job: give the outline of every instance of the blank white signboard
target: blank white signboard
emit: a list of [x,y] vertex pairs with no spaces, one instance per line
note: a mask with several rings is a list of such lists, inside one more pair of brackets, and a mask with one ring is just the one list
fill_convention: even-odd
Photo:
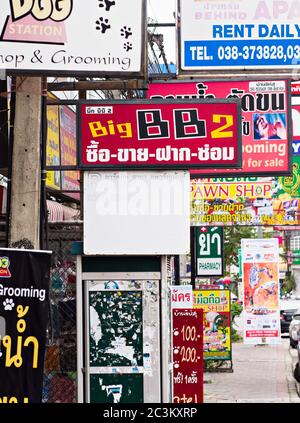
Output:
[[190,177],[188,171],[122,171],[118,172],[110,171],[90,171],[84,173],[84,254],[91,255],[171,255],[188,254],[190,245],[190,205],[189,201],[190,189]]

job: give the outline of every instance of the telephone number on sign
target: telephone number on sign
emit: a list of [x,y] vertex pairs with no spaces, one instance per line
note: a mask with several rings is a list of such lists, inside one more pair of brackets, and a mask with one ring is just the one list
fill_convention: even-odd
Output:
[[189,41],[184,42],[185,51],[184,56],[184,65],[190,67],[200,66],[211,67],[227,66],[242,67],[253,66],[257,67],[276,66],[294,66],[299,64],[300,60],[300,44],[298,40],[289,40],[285,39],[277,40],[239,40]]
[[286,46],[280,45],[263,45],[247,45],[242,47],[234,46],[228,46],[220,46],[217,51],[219,61],[220,60],[238,60],[242,58],[244,60],[281,60],[285,63],[287,60],[300,59],[300,45],[290,45]]

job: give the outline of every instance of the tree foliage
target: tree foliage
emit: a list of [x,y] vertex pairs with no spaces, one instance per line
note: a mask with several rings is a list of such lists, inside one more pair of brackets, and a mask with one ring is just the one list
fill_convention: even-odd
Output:
[[225,269],[228,269],[230,265],[238,266],[238,250],[241,246],[241,239],[246,238],[253,238],[257,237],[255,228],[248,226],[230,226],[224,228],[224,247],[225,265]]

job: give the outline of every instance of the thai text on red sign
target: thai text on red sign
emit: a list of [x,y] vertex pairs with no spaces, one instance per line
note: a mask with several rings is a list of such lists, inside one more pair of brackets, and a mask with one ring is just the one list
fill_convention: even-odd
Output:
[[80,104],[79,124],[80,132],[80,168],[119,168],[130,167],[141,168],[162,167],[166,168],[215,167],[239,167],[241,163],[241,128],[240,110],[238,100],[234,100],[205,100],[205,102],[181,101],[175,101],[171,102],[142,100],[138,102],[124,102],[98,103],[84,102]]
[[197,310],[189,309],[173,309],[173,403],[203,403],[203,312],[201,309]]
[[169,83],[161,82],[150,84],[147,93],[149,99],[178,99],[189,98],[195,101],[203,99],[224,98],[228,99],[237,98],[241,99],[242,119],[242,168],[236,169],[218,169],[214,166],[210,169],[203,169],[203,166],[191,170],[191,175],[204,176],[220,174],[251,175],[272,175],[290,172],[291,136],[291,120],[289,104],[289,83],[285,80],[264,80],[244,81],[240,80],[220,81],[204,81],[199,81]]

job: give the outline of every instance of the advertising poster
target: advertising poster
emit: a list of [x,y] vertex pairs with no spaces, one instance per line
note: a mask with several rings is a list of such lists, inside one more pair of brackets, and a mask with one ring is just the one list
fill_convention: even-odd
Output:
[[[60,108],[60,135],[61,157],[61,166],[75,165],[77,164],[76,137],[76,113],[69,108],[70,107],[62,106]],[[80,177],[78,171],[66,171],[61,173],[61,186],[62,190],[69,190],[80,191]],[[80,193],[65,193],[70,197],[80,200]]]
[[173,309],[172,315],[173,319],[173,403],[203,403],[203,333],[202,329],[203,325],[203,314],[202,310],[184,309]]
[[90,76],[94,74],[118,74],[134,76],[138,76],[144,72],[143,66],[145,54],[145,14],[146,4],[145,0],[130,0],[130,13],[128,13],[128,3],[123,1],[98,0],[89,0],[87,3],[79,0],[53,0],[49,1],[31,0],[1,0],[0,9],[0,68],[20,72],[24,71],[39,72],[43,71],[49,75],[58,75],[62,73],[72,75],[86,73]]
[[204,356],[204,360],[231,360],[231,314],[230,291],[228,290],[217,289],[213,290],[209,289],[200,290],[193,291],[194,309],[202,309],[203,313],[204,347],[203,346]]
[[292,167],[290,175],[271,177],[236,177],[191,179],[191,226],[212,225],[228,225],[232,224],[247,225],[283,225],[287,228],[300,224],[300,140],[300,105],[294,103],[298,100],[293,97],[292,114],[293,131],[292,144]]
[[[48,130],[47,134],[46,163],[47,166],[51,166],[60,165],[60,141],[59,118],[59,110],[58,106],[47,106],[47,118]],[[56,171],[47,171],[47,176],[46,183],[48,187],[59,190],[61,187],[60,170]]]
[[160,82],[150,84],[147,94],[148,99],[180,99],[187,98],[192,99],[237,98],[241,99],[242,117],[242,169],[217,169],[213,167],[205,170],[201,165],[198,169],[190,169],[192,177],[223,175],[227,174],[241,176],[263,176],[289,173],[291,166],[290,158],[291,150],[291,117],[289,111],[289,83],[284,80],[265,80],[245,81],[241,80],[213,81],[202,82],[198,81],[186,82],[164,83]]
[[200,101],[182,100],[172,102],[143,100],[122,102],[118,101],[103,102],[81,101],[79,105],[79,164],[81,168],[126,168],[130,167],[139,168],[174,168],[207,167],[239,167],[241,163],[241,127],[239,100],[235,99],[217,100],[212,99]]
[[299,176],[296,172],[298,168],[297,162],[295,158],[293,176],[278,178],[242,177],[244,178],[215,178],[191,179],[191,186],[190,194],[191,206],[191,226],[198,226],[261,225],[267,226],[280,225],[295,225],[300,224],[300,199],[292,197],[292,191],[291,187],[294,187],[294,181],[298,180]]
[[221,69],[233,70],[240,69],[254,69],[258,70],[266,68],[278,69],[299,67],[300,52],[299,41],[300,36],[299,17],[299,6],[297,1],[254,0],[250,2],[246,0],[210,1],[178,0],[180,22],[179,29],[179,65],[180,71],[189,71]]
[[278,238],[273,238],[269,239],[241,239],[242,261],[242,274],[244,298],[243,304],[244,310],[244,342],[250,344],[273,344],[280,343],[280,337],[279,272],[278,265],[279,259]]
[[47,251],[0,249],[0,256],[0,381],[0,403],[40,403],[42,399],[42,393],[46,336],[46,330],[48,321],[49,303],[48,305],[50,263],[51,253]]

